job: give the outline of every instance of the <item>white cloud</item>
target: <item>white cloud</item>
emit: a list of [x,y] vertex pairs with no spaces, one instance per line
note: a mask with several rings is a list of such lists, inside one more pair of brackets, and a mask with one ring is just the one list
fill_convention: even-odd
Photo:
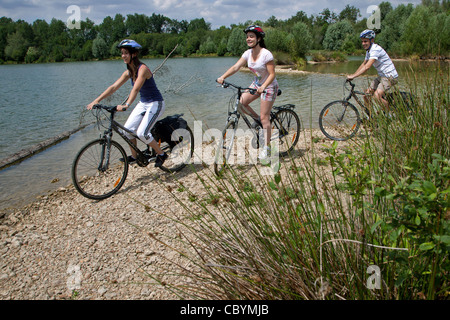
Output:
[[[101,0],[93,2],[89,0],[63,0],[59,1],[43,0],[1,0],[0,5],[0,17],[5,16],[16,20],[21,19],[30,22],[40,19],[50,20],[54,18],[64,21],[68,18],[66,11],[67,7],[75,4],[81,8],[82,20],[89,18],[99,25],[107,15],[113,17],[118,13],[124,15],[137,13],[149,15],[153,13],[161,14],[173,19],[189,21],[198,18],[203,18],[215,28],[222,26],[229,26],[233,24],[244,23],[249,20],[254,20],[266,21],[269,17],[274,16],[278,19],[284,20],[293,16],[299,11],[304,11],[308,16],[312,14],[319,14],[323,9],[328,8],[332,11],[339,13],[348,4],[359,8],[363,17],[368,17],[366,11],[368,6],[381,3],[381,0],[349,0],[345,2],[326,0],[307,1],[289,0],[249,0],[245,1],[239,0],[131,0],[124,1],[120,0]],[[395,7],[400,4],[405,3],[419,4],[421,0],[404,1],[394,0],[390,3]]]

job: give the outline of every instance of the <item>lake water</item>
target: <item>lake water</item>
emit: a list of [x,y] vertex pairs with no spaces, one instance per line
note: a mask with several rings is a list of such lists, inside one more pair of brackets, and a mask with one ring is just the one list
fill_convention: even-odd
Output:
[[[125,69],[123,61],[102,61],[98,62],[85,62],[21,65],[0,65],[0,160],[14,153],[67,131],[78,128],[81,124],[94,122],[94,116],[85,110],[85,106],[116,80]],[[194,120],[202,121],[204,128],[216,128],[222,130],[226,119],[227,104],[232,94],[232,90],[225,90],[215,84],[215,79],[236,62],[236,58],[170,58],[154,78],[166,101],[166,115],[181,113],[192,127]],[[71,183],[70,176],[71,164],[78,150],[87,142],[98,137],[101,132],[95,125],[91,125],[62,142],[18,164],[0,171],[0,209],[26,204],[37,196],[67,185]],[[343,63],[332,65],[308,66],[308,71],[316,73],[300,74],[276,74],[283,93],[277,100],[276,105],[291,103],[295,105],[305,128],[317,127],[318,114],[325,104],[331,101],[340,99],[344,96],[343,85],[345,79],[341,74],[354,72],[363,59],[358,57]],[[112,98],[101,103],[112,105],[121,103],[127,96],[131,86],[128,82]],[[250,84],[252,78],[249,73],[241,72],[228,79],[232,83],[244,86]],[[153,70],[162,63],[162,59],[142,60]],[[409,68],[409,63],[401,62],[398,67],[400,75]],[[123,124],[130,113],[120,113],[117,119]],[[367,78],[357,80],[360,85],[367,84]],[[254,109],[258,110],[258,103],[254,103]]]

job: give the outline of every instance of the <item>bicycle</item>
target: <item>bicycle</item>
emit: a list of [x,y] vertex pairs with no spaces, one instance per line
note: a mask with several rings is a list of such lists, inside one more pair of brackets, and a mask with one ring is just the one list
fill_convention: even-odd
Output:
[[[126,135],[125,137],[125,132],[129,133],[133,138],[139,139],[134,132],[127,129],[122,125],[113,119],[117,111],[116,106],[95,105],[92,110],[98,110],[95,114],[98,126],[102,125],[102,118],[104,114],[109,124],[101,137],[86,144],[78,153],[73,162],[71,175],[73,183],[78,192],[90,199],[101,200],[110,197],[120,190],[125,182],[128,172],[128,168],[129,164],[125,150],[117,141],[111,139],[115,131],[137,154],[137,165],[141,167],[145,167],[150,163],[156,161],[156,155],[155,151],[147,146],[146,150],[141,151],[137,145],[136,147]],[[177,172],[184,168],[193,156],[194,148],[194,140],[192,131],[186,123],[186,128],[174,131],[172,135],[172,141],[168,142],[159,140],[161,149],[166,152],[169,156],[160,169],[166,172],[172,173]],[[158,132],[153,131],[157,125],[152,130],[152,135],[157,139]],[[174,115],[173,117],[180,119],[182,115]]]
[[[244,88],[227,82],[223,82],[222,87],[227,88],[231,87],[237,92],[230,101],[228,109],[227,123],[225,128],[222,133],[221,140],[216,151],[214,166],[215,172],[217,176],[221,176],[229,162],[231,154],[234,153],[233,156],[237,157],[239,152],[236,141],[236,132],[241,116],[252,133],[252,147],[258,150],[263,139],[263,129],[260,121],[252,118],[255,122],[252,125],[243,110],[243,106],[240,101],[243,93],[248,91],[252,94],[256,94],[257,90],[253,88]],[[300,120],[294,109],[296,105],[290,104],[286,104],[281,106],[275,106],[270,114],[270,120],[272,131],[272,136],[270,141],[275,141],[278,145],[279,156],[283,157],[289,154],[298,142],[301,127]],[[280,89],[277,95],[281,95]]]
[[[346,84],[349,83],[351,87],[349,95],[343,100],[334,101],[325,106],[321,111],[319,118],[319,127],[323,134],[329,139],[339,141],[345,141],[354,137],[359,130],[363,120],[358,109],[349,101],[352,97],[364,112],[363,114],[366,120],[370,120],[372,116],[370,111],[358,97],[358,95],[370,95],[355,90],[355,85],[349,80],[344,81],[344,88],[348,90]],[[386,93],[386,98],[391,107],[402,105],[412,114],[412,110],[413,98],[411,94],[406,92],[394,92],[390,93]]]

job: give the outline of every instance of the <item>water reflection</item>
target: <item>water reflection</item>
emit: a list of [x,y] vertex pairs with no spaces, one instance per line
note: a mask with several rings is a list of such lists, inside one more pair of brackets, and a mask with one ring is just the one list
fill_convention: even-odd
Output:
[[[0,66],[3,75],[9,77],[2,89],[2,96],[8,97],[19,96],[18,102],[0,105],[3,115],[0,119],[2,133],[0,141],[0,147],[18,146],[26,139],[34,139],[26,143],[36,143],[48,138],[49,131],[53,130],[50,136],[75,128],[79,125],[80,113],[88,103],[117,78],[122,71],[123,64],[119,62],[100,62],[56,64],[25,66]],[[155,78],[166,101],[166,115],[178,113],[183,113],[191,127],[195,121],[202,121],[205,130],[213,128],[222,129],[226,119],[227,105],[232,95],[232,90],[220,88],[214,80],[236,62],[236,58],[202,58],[200,59],[171,59]],[[0,208],[22,205],[33,200],[37,196],[71,183],[70,172],[72,162],[79,149],[87,142],[98,137],[103,129],[99,131],[96,126],[92,125],[63,142],[13,167],[0,171]],[[346,63],[308,65],[306,74],[278,74],[277,77],[283,93],[276,101],[276,106],[288,103],[295,104],[304,128],[318,128],[317,120],[320,110],[331,101],[342,99],[347,93],[344,89],[345,74],[354,73],[363,59],[353,58]],[[401,77],[400,86],[407,86],[406,77],[428,75],[435,71],[437,64],[424,62],[394,61]],[[38,81],[33,90],[20,86],[21,72],[32,73],[47,82],[44,88]],[[18,124],[24,124],[23,117],[38,112],[42,117],[25,132],[15,130]],[[240,72],[228,80],[242,86],[250,84],[251,76],[245,72]],[[120,103],[131,89],[128,84],[115,98],[106,103],[110,104]],[[143,60],[154,70],[163,60],[159,59]],[[361,89],[368,85],[369,77],[360,77],[356,82]],[[121,122],[125,121],[130,113],[121,113],[117,119]],[[85,116],[85,121],[89,122],[95,120],[88,112]],[[448,73],[448,62],[443,62],[442,66]],[[254,110],[259,110],[258,103],[253,103]],[[375,71],[371,69],[370,77],[376,75]],[[6,107],[15,104],[16,109]]]

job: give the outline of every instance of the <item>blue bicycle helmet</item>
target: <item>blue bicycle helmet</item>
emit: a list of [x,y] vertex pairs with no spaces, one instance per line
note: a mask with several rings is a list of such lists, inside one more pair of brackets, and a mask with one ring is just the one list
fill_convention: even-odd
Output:
[[124,40],[123,39],[117,47],[118,48],[124,48],[138,50],[142,49],[142,47],[140,44],[133,40],[127,39]]
[[373,30],[367,29],[362,32],[361,31],[360,38],[372,39],[375,39],[375,32]]

